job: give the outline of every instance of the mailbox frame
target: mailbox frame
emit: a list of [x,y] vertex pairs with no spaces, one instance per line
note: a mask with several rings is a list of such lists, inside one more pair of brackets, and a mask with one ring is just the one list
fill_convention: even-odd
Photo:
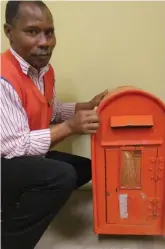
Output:
[[[158,181],[158,178],[165,177],[165,128],[163,137],[151,136],[147,129],[153,128],[154,122],[152,114],[146,115],[128,115],[126,114],[119,116],[113,114],[106,121],[111,129],[127,129],[142,128],[147,131],[151,139],[145,140],[140,140],[136,139],[130,140],[129,139],[125,140],[107,140],[107,135],[103,130],[104,122],[101,118],[101,126],[97,134],[91,136],[92,166],[92,177],[93,199],[94,229],[96,234],[119,234],[150,235],[165,235],[165,213],[163,216],[163,210],[165,210],[165,185],[164,181]],[[142,160],[151,160],[148,164],[148,168],[144,169],[145,175],[142,175],[143,178],[148,174],[151,179],[153,177],[153,187],[160,190],[149,197],[147,205],[148,210],[155,210],[159,209],[159,213],[156,215],[162,214],[161,218],[152,219],[145,224],[142,221],[141,224],[131,223],[124,220],[108,223],[107,218],[108,217],[107,204],[110,194],[107,188],[107,177],[106,173],[107,169],[107,162],[106,153],[112,149],[121,151],[126,149],[129,150],[134,150],[134,145],[144,153],[147,147],[148,149],[146,158],[142,158]],[[162,108],[165,116],[165,106],[161,100],[151,94],[135,88],[129,87],[122,87],[116,89],[114,92],[110,93],[100,104],[97,110],[99,115],[103,112],[106,107],[116,100],[126,95],[130,95],[132,94],[146,97],[150,99]],[[120,189],[122,197],[127,194],[128,198],[128,189]],[[142,178],[144,186],[145,184],[145,179]],[[119,208],[116,203],[113,207]],[[112,212],[111,218],[114,219]],[[131,119],[131,123],[127,122]],[[142,163],[146,165],[146,161]],[[165,117],[164,118],[164,126],[165,124]],[[109,186],[112,184],[109,181]],[[149,158],[151,154],[153,157]],[[111,180],[113,180],[112,176]],[[152,183],[150,187],[151,189]]]

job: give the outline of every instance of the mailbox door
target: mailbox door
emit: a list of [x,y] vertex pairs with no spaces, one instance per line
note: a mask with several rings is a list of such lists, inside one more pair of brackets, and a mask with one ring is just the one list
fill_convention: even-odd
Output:
[[155,166],[154,161],[157,155],[157,151],[158,151],[156,147],[121,147],[119,148],[105,149],[106,169],[106,215],[107,223],[111,224],[136,225],[150,225],[157,221],[154,216],[155,187]]

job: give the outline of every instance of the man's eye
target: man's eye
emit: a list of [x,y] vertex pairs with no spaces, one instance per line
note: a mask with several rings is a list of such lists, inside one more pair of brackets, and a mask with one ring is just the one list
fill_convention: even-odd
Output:
[[50,36],[54,35],[54,30],[50,30],[46,32],[47,37],[48,36]]
[[36,35],[37,33],[37,31],[35,30],[27,30],[26,33],[30,35]]

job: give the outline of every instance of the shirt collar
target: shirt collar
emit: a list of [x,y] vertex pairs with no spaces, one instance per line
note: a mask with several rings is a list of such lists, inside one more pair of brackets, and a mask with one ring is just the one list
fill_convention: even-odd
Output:
[[29,75],[31,73],[39,75],[44,75],[49,69],[49,64],[44,67],[40,69],[40,72],[36,71],[38,70],[33,67],[20,56],[14,51],[12,47],[10,47],[10,50],[13,55],[17,60],[19,63],[23,73],[27,75]]

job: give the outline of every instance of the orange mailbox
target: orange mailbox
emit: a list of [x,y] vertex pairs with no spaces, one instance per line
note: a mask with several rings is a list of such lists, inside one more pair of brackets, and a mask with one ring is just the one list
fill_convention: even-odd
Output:
[[163,102],[154,96],[141,90],[131,87],[120,87],[106,97],[100,104],[97,110],[100,117],[100,127],[97,133],[92,136],[92,175],[94,210],[94,220],[95,232],[98,234],[123,234],[146,235],[165,235],[165,106]]

